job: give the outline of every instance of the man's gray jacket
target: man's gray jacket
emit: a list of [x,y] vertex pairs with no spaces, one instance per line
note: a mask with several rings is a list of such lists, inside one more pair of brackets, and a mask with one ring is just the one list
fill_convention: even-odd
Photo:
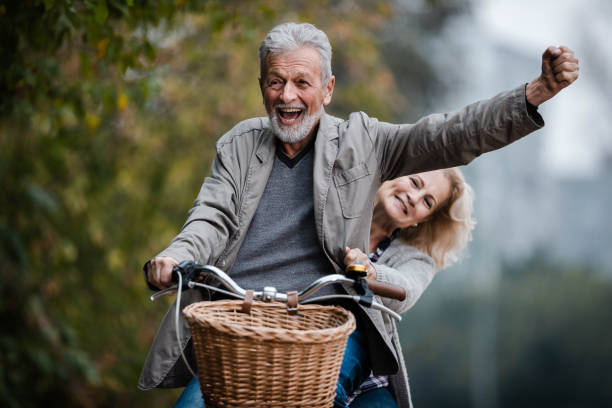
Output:
[[[322,250],[337,273],[342,273],[345,247],[368,249],[369,230],[374,200],[379,186],[383,181],[414,173],[466,164],[481,154],[504,146],[541,127],[543,123],[539,114],[529,114],[526,104],[525,89],[524,84],[514,90],[502,93],[489,100],[474,103],[452,114],[435,114],[424,117],[414,124],[399,125],[380,122],[361,112],[350,114],[347,121],[324,114],[320,121],[314,149],[313,182],[314,213],[318,238]],[[193,260],[202,264],[211,264],[227,271],[231,269],[263,192],[273,165],[277,141],[269,127],[267,118],[255,118],[241,122],[219,139],[216,145],[216,156],[183,228],[167,248],[157,256],[170,256],[178,261]],[[190,377],[180,357],[180,351],[189,341],[188,324],[181,319],[182,343],[178,346],[174,330],[175,303],[164,319],[147,358],[139,382],[139,389],[184,386]],[[394,374],[398,371],[401,351],[391,337],[393,331],[377,310],[365,309],[368,344],[374,374]],[[184,292],[181,308],[192,302],[202,300],[203,294],[194,289]],[[409,397],[396,389],[399,406],[409,406]]]

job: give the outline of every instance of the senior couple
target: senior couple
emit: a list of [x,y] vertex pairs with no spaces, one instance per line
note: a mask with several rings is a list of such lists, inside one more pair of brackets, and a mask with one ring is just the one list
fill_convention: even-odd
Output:
[[[386,124],[359,111],[342,120],[326,114],[323,107],[331,103],[335,81],[331,68],[332,49],[326,34],[310,24],[285,23],[272,29],[260,45],[260,88],[268,117],[243,120],[217,141],[215,159],[183,227],[167,248],[145,264],[145,278],[154,291],[170,286],[172,266],[185,260],[214,265],[228,272],[242,287],[256,289],[273,285],[280,291],[299,289],[325,274],[343,273],[346,265],[360,259],[367,266],[368,278],[404,287],[408,295],[405,301],[384,300],[387,306],[401,313],[412,307],[431,281],[436,271],[455,262],[472,234],[472,193],[456,166],[465,165],[483,153],[503,147],[544,126],[536,108],[578,78],[578,61],[569,47],[549,47],[542,55],[542,74],[535,79],[487,100],[474,103],[453,113],[428,115],[414,124]],[[357,330],[349,337],[337,389],[335,407],[411,407],[411,401],[406,370],[395,325],[387,315],[359,306],[350,307],[357,318]],[[174,309],[205,298],[205,293],[187,290],[179,306],[174,303],[159,329],[144,366],[138,388],[186,387],[176,406],[204,406],[199,387],[180,358],[181,346],[190,354],[189,329],[184,318],[181,322],[183,337],[179,346],[173,330]],[[351,292],[351,288],[327,287],[328,292]]]

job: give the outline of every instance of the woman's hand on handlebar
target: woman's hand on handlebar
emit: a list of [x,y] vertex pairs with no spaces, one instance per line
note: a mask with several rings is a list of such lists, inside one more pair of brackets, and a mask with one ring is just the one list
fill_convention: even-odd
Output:
[[172,278],[172,271],[174,266],[178,264],[176,260],[170,257],[155,257],[148,262],[147,269],[147,279],[150,284],[160,289],[165,289],[173,285]]
[[368,256],[364,252],[357,248],[352,248],[346,247],[345,252],[345,256],[344,261],[345,265],[350,265],[359,260],[366,267],[367,274],[366,279],[376,280],[377,275],[376,270],[370,261]]

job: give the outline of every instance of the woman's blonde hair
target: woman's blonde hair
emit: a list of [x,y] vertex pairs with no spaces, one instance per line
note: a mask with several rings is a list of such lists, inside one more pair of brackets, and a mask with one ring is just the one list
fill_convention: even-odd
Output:
[[476,223],[472,216],[474,196],[472,188],[467,184],[461,171],[457,167],[441,170],[450,182],[451,192],[449,198],[442,204],[427,219],[416,226],[403,229],[399,236],[404,242],[417,248],[432,257],[437,268],[445,268],[459,260],[468,243],[472,238],[472,231]]

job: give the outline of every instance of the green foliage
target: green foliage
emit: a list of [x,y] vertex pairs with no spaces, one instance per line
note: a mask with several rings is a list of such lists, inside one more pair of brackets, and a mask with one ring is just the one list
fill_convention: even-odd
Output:
[[[108,70],[114,65],[120,68],[137,65],[141,56],[153,57],[152,46],[146,37],[147,27],[173,15],[175,7],[172,1],[146,1],[141,7],[135,7],[131,1],[32,1],[6,1],[0,7],[0,26],[2,42],[0,92],[3,96],[0,110],[2,114],[34,112],[48,99],[72,109],[78,111],[82,108],[79,89],[80,81],[74,81],[78,70],[84,78],[92,78],[93,70]],[[133,37],[132,32],[137,27],[141,28],[142,34]],[[156,13],[149,13],[148,9],[155,9]]]
[[[3,190],[0,201],[0,267],[3,283],[0,289],[0,316],[6,325],[0,338],[0,406],[60,406],[125,405],[136,400],[159,399],[155,394],[134,393],[137,376],[159,317],[168,304],[149,305],[139,269],[144,259],[162,245],[149,246],[147,226],[158,216],[157,195],[163,166],[151,166],[154,155],[148,155],[155,140],[134,136],[144,134],[144,128],[135,128],[135,118],[149,114],[140,108],[160,89],[154,73],[148,74],[155,63],[156,35],[164,35],[175,20],[190,11],[205,11],[216,15],[215,29],[221,30],[232,9],[217,2],[189,2],[189,8],[176,1],[28,1],[1,3],[0,12],[2,47],[0,78],[0,184]],[[139,69],[146,74],[129,80],[125,69]],[[174,396],[169,392],[159,403],[165,406]]]
[[330,34],[335,50],[335,69],[339,79],[331,112],[339,115],[362,109],[390,121],[405,102],[395,89],[393,76],[380,60],[375,37],[392,11],[384,2],[343,3],[334,1],[293,3],[293,9],[280,0],[270,2],[147,0],[105,1],[0,1],[0,187],[0,271],[0,316],[5,326],[0,337],[0,405],[10,407],[64,406],[168,406],[176,397],[177,391],[137,392],[136,382],[149,345],[170,300],[150,304],[140,268],[143,262],[165,247],[181,225],[214,155],[214,141],[240,119],[264,114],[258,87],[257,48],[266,31],[281,20],[313,21]]

